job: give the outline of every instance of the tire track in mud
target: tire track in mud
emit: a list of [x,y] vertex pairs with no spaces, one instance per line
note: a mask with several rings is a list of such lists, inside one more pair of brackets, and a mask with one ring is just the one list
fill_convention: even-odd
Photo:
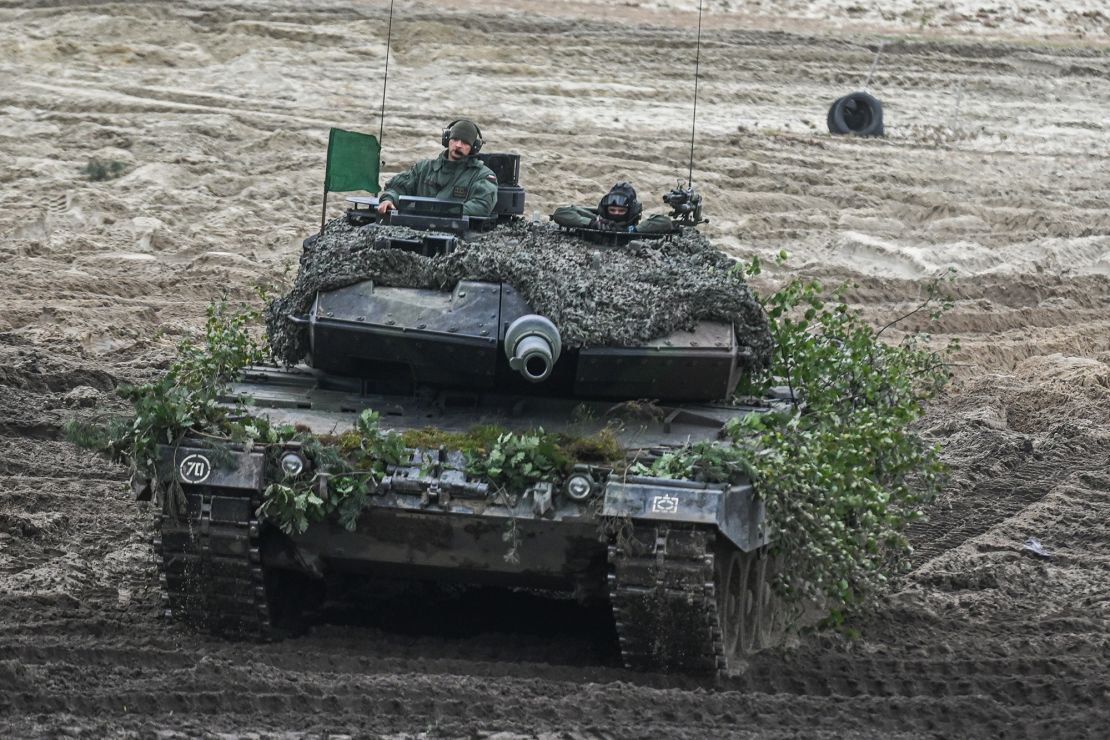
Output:
[[[835,708],[822,696],[723,692],[713,693],[644,690],[617,684],[596,693],[580,685],[538,680],[489,681],[452,680],[445,684],[441,677],[364,677],[337,684],[322,678],[304,687],[284,681],[281,676],[240,680],[218,665],[207,672],[199,672],[189,680],[180,675],[172,688],[155,681],[148,686],[70,696],[61,692],[43,692],[27,705],[18,697],[6,707],[25,715],[33,712],[95,716],[109,708],[142,716],[149,722],[177,722],[186,717],[219,728],[234,714],[242,724],[288,725],[307,715],[318,717],[311,725],[355,729],[371,718],[380,732],[412,726],[412,717],[433,718],[442,732],[483,725],[528,732],[591,728],[599,724],[635,732],[634,728],[650,728],[650,733],[694,737],[706,732],[731,733],[753,721],[761,722],[760,732],[817,730],[879,733],[912,730],[958,736],[970,726],[1007,737],[1035,737],[1053,727],[1070,736],[1088,736],[1109,714],[1094,701],[1071,702],[1063,692],[1047,691],[1043,702],[1001,701],[979,695],[901,697],[885,695],[835,696]],[[908,728],[900,717],[920,718]],[[1076,707],[1089,709],[1077,717]]]
[[[413,670],[413,666],[344,658],[321,665],[294,665],[289,661],[258,660],[264,648],[248,653],[240,648],[208,651],[200,659],[184,651],[124,650],[83,649],[79,646],[70,652],[2,649],[0,661],[19,661],[34,677],[29,687],[53,685],[54,689],[7,699],[20,712],[70,711],[83,715],[110,696],[136,711],[208,714],[289,711],[289,700],[327,711],[352,712],[365,705],[367,695],[384,695],[411,711],[438,712],[437,699],[446,695],[464,705],[479,706],[503,687],[515,694],[501,719],[512,717],[515,702],[529,703],[538,694],[546,695],[558,720],[560,703],[577,703],[581,680],[560,679],[558,674],[532,678],[518,671],[505,674],[499,672],[455,674],[452,669],[480,667],[464,663]],[[820,659],[804,668],[790,661],[755,669],[706,695],[704,689],[629,684],[613,674],[604,679],[606,699],[641,710],[644,700],[666,704],[669,709],[650,712],[644,719],[666,725],[666,711],[682,717],[757,701],[783,704],[799,700],[819,709],[821,698],[836,698],[841,705],[867,706],[878,701],[915,704],[925,697],[943,700],[936,708],[937,715],[968,700],[1046,717],[1065,716],[1072,707],[1097,705],[1106,695],[1106,686],[1092,678],[1080,659],[1059,658],[1044,660],[884,660],[847,656]],[[72,701],[58,690],[66,686],[66,676],[86,670],[85,666],[98,667],[93,677],[88,676]],[[594,681],[601,677],[589,670],[579,676]],[[803,711],[796,721],[814,721]],[[211,692],[213,682],[220,684],[221,692]],[[284,696],[279,708],[272,704]]]
[[1100,450],[1073,450],[1050,461],[1027,460],[1033,453],[1032,441],[1025,439],[1010,450],[998,450],[998,463],[1005,471],[1004,476],[992,477],[979,482],[945,509],[933,508],[926,521],[910,524],[906,533],[914,550],[911,562],[916,566],[959,546],[968,540],[993,528],[1000,523],[1044,498],[1058,483],[1060,470],[1070,470],[1072,476],[1083,470],[1097,471],[1110,462]]
[[[877,658],[846,656],[817,656],[803,666],[800,661],[778,657],[773,665],[765,659],[742,675],[703,685],[718,693],[807,695],[817,697],[912,697],[925,695],[943,698],[984,695],[1000,703],[1040,706],[1050,703],[1094,704],[1107,694],[1105,683],[1091,676],[1088,657],[990,658],[956,660],[942,656],[931,658]],[[464,675],[495,680],[529,679],[535,676],[535,669],[502,661],[480,663],[441,658],[418,662],[399,658],[351,657],[332,652],[312,653],[258,648],[251,653],[242,646],[220,646],[208,651],[207,670],[247,684],[265,675],[315,674],[340,684],[359,675],[368,680],[407,673],[428,677]],[[106,692],[135,680],[136,666],[150,673],[147,680],[161,680],[187,694],[190,680],[199,681],[197,656],[174,646],[171,636],[151,637],[140,647],[106,639],[95,645],[68,645],[74,637],[49,636],[32,645],[21,642],[0,642],[0,661],[12,661],[66,674],[75,666],[98,669],[96,675],[85,683],[85,692]],[[621,670],[547,665],[543,680],[566,683],[587,676],[593,683],[638,685],[643,691],[668,690],[696,691],[697,681],[625,673]],[[248,685],[241,693],[252,693]]]

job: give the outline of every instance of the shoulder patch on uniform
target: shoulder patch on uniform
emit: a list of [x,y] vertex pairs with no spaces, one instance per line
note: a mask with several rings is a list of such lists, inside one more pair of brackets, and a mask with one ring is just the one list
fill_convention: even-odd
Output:
[[486,175],[486,179],[495,184],[497,184],[497,177],[495,174],[491,174],[487,176]]

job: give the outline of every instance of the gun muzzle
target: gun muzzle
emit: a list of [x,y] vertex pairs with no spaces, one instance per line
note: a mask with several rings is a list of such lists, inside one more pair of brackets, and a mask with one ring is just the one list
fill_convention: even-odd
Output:
[[518,317],[506,331],[504,350],[510,366],[530,382],[541,382],[549,376],[561,353],[561,339],[557,328],[548,318],[535,314]]

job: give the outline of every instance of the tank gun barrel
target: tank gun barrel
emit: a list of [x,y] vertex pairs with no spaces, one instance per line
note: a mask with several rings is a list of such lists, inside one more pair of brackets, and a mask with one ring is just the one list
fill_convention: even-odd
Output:
[[561,353],[561,338],[557,327],[546,317],[536,314],[529,314],[518,318],[510,324],[505,336],[504,350],[510,366],[528,381],[535,383],[544,381],[550,374]]

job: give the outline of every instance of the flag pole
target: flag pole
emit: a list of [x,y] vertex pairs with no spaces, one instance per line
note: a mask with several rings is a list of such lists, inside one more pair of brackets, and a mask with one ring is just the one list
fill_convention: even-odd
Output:
[[[379,152],[378,156],[380,161],[381,143],[384,136],[384,119],[388,73],[389,56],[391,43],[391,32],[394,2],[391,0],[390,4],[387,28],[385,64],[383,80],[382,106],[380,116],[380,127],[378,141]],[[328,173],[326,164],[325,181],[323,191],[320,231],[322,235],[326,221],[327,197],[329,190]],[[334,128],[329,135],[328,156],[328,165],[330,165],[331,144]]]
[[329,129],[329,136],[325,168],[325,175],[323,189],[322,209],[321,214],[320,235],[323,232],[326,218],[327,196],[329,191],[329,186],[332,145],[335,132],[335,128]]

